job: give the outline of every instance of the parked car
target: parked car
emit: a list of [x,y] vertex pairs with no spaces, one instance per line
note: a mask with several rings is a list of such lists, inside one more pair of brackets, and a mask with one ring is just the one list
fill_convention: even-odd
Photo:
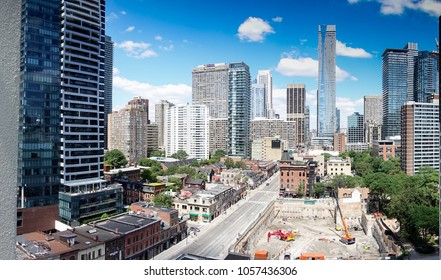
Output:
[[291,253],[290,252],[286,252],[284,255],[284,260],[291,260]]

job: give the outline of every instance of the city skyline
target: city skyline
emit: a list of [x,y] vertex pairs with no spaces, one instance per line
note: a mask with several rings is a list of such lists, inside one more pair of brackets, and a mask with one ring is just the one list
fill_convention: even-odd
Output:
[[[307,89],[307,104],[311,109],[311,130],[316,127],[316,97],[318,64],[317,43],[317,29],[320,24],[331,24],[337,26],[337,76],[336,107],[341,109],[342,127],[346,127],[346,117],[355,111],[363,112],[363,95],[381,95],[381,55],[386,48],[401,48],[408,42],[417,42],[420,50],[434,50],[437,33],[437,15],[441,10],[433,1],[425,1],[425,5],[412,3],[398,2],[393,5],[376,1],[314,1],[290,3],[281,2],[267,5],[235,3],[232,10],[228,0],[208,8],[198,2],[190,5],[174,1],[147,3],[140,1],[131,1],[107,0],[107,32],[115,42],[114,75],[114,109],[119,109],[135,95],[149,99],[152,107],[162,99],[178,104],[191,103],[191,70],[200,65],[214,63],[244,62],[250,66],[250,74],[254,78],[259,70],[270,70],[273,77],[273,104],[275,112],[285,118],[286,99],[285,95],[286,85],[294,83],[304,83]],[[301,11],[294,16],[292,10]]]

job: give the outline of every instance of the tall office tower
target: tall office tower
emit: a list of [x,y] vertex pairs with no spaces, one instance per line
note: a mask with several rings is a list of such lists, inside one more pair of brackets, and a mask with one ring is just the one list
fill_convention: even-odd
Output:
[[305,140],[307,145],[308,145],[309,147],[311,138],[310,135],[310,110],[309,106],[306,106],[305,109]]
[[369,146],[373,145],[374,141],[378,141],[381,140],[381,129],[383,118],[383,110],[382,106],[383,102],[383,96],[364,96],[364,127],[365,141]]
[[434,103],[421,103],[410,101],[406,102],[402,107],[401,114],[402,119],[401,144],[401,166],[403,171],[409,175],[413,175],[418,172],[421,166],[429,166],[439,171],[440,157],[440,125],[438,120],[439,116],[439,95],[431,101]]
[[295,149],[298,143],[296,136],[296,122],[292,121],[285,121],[280,119],[276,119],[256,118],[250,122],[250,141],[252,142],[259,139],[278,136],[280,140],[285,142],[284,149]]
[[318,75],[317,108],[317,126],[318,136],[323,137],[332,137],[336,129],[336,48],[336,25],[320,25],[318,28],[318,56],[319,64]]
[[18,188],[17,203],[18,211],[17,234],[38,230],[51,230],[55,228],[55,220],[58,216],[58,193],[60,185],[60,105],[61,101],[60,90],[60,42],[61,19],[60,0],[41,1],[37,0],[25,0],[22,6],[22,13],[20,50],[21,54],[20,65],[21,73],[19,129],[18,162]]
[[211,119],[210,117],[209,122],[209,151],[210,155],[212,155],[218,150],[227,151],[228,135],[228,119],[226,118],[221,118]]
[[415,88],[414,93],[415,95],[413,100],[416,102],[421,102],[423,103],[428,102],[428,98],[433,94],[439,94],[439,81],[438,60],[439,52],[431,51],[420,51],[416,58],[415,67]]
[[165,136],[166,140],[166,156],[170,156],[180,150],[184,151],[188,154],[189,158],[204,159],[209,159],[209,118],[208,107],[205,105],[178,105],[172,107],[168,110]]
[[340,111],[341,113],[340,109],[336,108],[336,132],[340,132],[340,115],[341,117]]
[[158,125],[155,123],[150,123],[148,124],[147,125],[147,155],[151,155],[149,154],[153,151],[158,151]]
[[352,115],[348,116],[348,139],[347,143],[364,143],[364,116],[358,112],[354,112]]
[[415,43],[409,43],[402,49],[386,49],[382,55],[382,77],[383,99],[383,107],[382,138],[386,140],[386,137],[400,135],[401,129],[401,106],[407,101],[412,101],[414,97],[414,58],[418,55],[417,44]]
[[112,102],[113,94],[112,96],[113,78],[113,46],[114,42],[112,41],[111,37],[106,35],[105,38],[105,72],[104,95],[104,116],[105,114],[104,123],[104,149],[107,150],[108,148],[108,124],[107,122],[108,118],[108,114],[112,113]]
[[220,63],[218,64],[212,64],[202,65],[192,69],[192,104],[197,105],[206,105],[209,109],[210,118],[227,118],[228,114],[228,87],[229,79],[228,77],[229,65],[224,63]]
[[265,86],[265,96],[266,106],[265,104],[266,112],[266,117],[269,118],[274,118],[274,114],[275,114],[273,107],[272,98],[273,100],[272,91],[272,76],[270,70],[259,70],[258,72],[257,79],[257,83],[260,84],[264,84]]
[[137,163],[140,159],[148,156],[148,141],[147,134],[149,121],[148,114],[148,100],[137,97],[135,97],[121,110],[108,115],[109,133],[109,142],[108,144],[109,150],[118,149],[125,155],[130,165]]
[[155,104],[155,122],[158,126],[158,147],[161,151],[165,149],[165,144],[164,139],[166,121],[167,111],[170,107],[174,106],[174,104],[166,100],[161,100],[159,104]]
[[305,129],[305,111],[306,101],[305,84],[289,84],[287,88],[286,95],[287,105],[286,103],[287,113],[287,121],[295,121],[297,125],[296,126],[296,138],[299,144],[305,144],[306,140]]
[[267,116],[266,103],[266,95],[265,90],[266,86],[265,84],[261,84],[253,83],[251,89],[251,119],[265,117]]
[[61,0],[61,102],[61,147],[60,152],[61,158],[60,169],[62,188],[59,193],[59,219],[72,226],[79,224],[90,218],[98,217],[105,213],[118,213],[122,211],[122,186],[107,186],[106,181],[102,179],[103,175],[104,149],[104,126],[105,70],[105,0]]
[[246,158],[250,156],[249,137],[250,105],[251,81],[249,66],[242,62],[239,63],[232,63],[228,64],[229,69],[228,70],[228,149],[227,153],[229,156],[236,157]]

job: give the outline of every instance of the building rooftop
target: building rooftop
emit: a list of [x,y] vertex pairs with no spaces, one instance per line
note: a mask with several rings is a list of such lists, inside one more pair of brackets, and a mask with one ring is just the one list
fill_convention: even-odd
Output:
[[96,222],[95,226],[101,228],[118,233],[122,233],[126,234],[131,232],[139,228],[147,225],[153,223],[157,222],[160,220],[147,218],[137,215],[125,213],[120,215],[112,217],[106,220]]
[[54,238],[53,236],[47,235],[41,232],[33,232],[20,235],[16,236],[16,242],[17,246],[23,254],[16,255],[21,259],[55,259],[59,258],[59,255],[75,250],[74,249]]
[[72,229],[72,232],[86,237],[91,239],[95,239],[96,237],[99,241],[106,242],[117,238],[120,236],[113,232],[104,230],[100,228],[93,226],[93,221],[91,224],[87,225],[83,225],[76,227]]
[[108,174],[115,175],[119,173],[119,171],[123,172],[138,171],[140,170],[140,168],[131,166],[131,167],[120,168],[116,169],[112,169],[106,172],[104,172],[104,174]]

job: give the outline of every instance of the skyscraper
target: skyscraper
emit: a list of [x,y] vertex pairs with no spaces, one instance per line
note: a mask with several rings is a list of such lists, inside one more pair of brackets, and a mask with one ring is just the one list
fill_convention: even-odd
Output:
[[383,110],[382,106],[383,102],[383,98],[380,94],[380,96],[364,96],[364,127],[365,141],[368,145],[372,145],[374,141],[381,140],[381,130],[383,118]]
[[296,126],[296,138],[298,142],[297,144],[305,144],[306,140],[305,129],[305,113],[306,99],[305,84],[289,84],[287,88],[286,95],[287,105],[286,103],[287,112],[286,110],[287,116],[287,121],[295,121],[297,125]]
[[414,93],[415,95],[413,100],[416,102],[421,102],[423,103],[428,102],[428,98],[433,94],[439,94],[439,82],[438,59],[439,55],[438,52],[432,51],[420,51],[416,58],[415,67],[415,86]]
[[224,63],[219,63],[217,64],[209,64],[198,66],[192,70],[192,104],[197,105],[206,105],[209,110],[210,118],[226,118],[228,115],[228,84],[229,82],[228,77],[229,65]]
[[348,116],[348,132],[347,143],[364,143],[364,116],[358,112],[354,112],[352,115]]
[[249,144],[249,132],[250,110],[250,103],[251,81],[250,73],[248,65],[242,62],[238,63],[232,63],[228,64],[228,149],[227,153],[229,156],[246,158],[250,155]]
[[340,111],[341,113],[340,109],[336,108],[336,132],[340,132],[340,116],[341,118]]
[[310,144],[311,139],[310,134],[311,133],[310,128],[310,110],[309,106],[306,106],[305,109],[305,140],[307,145],[309,146]]
[[319,65],[318,74],[317,108],[317,132],[319,137],[332,137],[336,129],[336,48],[336,25],[319,25],[318,30],[318,67]]
[[267,116],[266,103],[265,84],[261,84],[253,83],[251,89],[251,119],[265,117]]
[[167,112],[166,135],[166,155],[170,156],[180,150],[184,151],[188,154],[189,158],[204,159],[208,159],[209,155],[209,120],[208,107],[205,105],[196,105],[177,105],[169,108]]
[[104,123],[104,149],[107,150],[108,140],[108,117],[107,119],[108,114],[112,113],[112,107],[113,101],[112,103],[113,94],[112,96],[113,78],[113,46],[114,42],[112,41],[111,37],[106,35],[105,38],[105,77],[104,90],[105,94],[104,97],[104,116],[105,114]]
[[418,47],[416,43],[409,43],[402,49],[387,49],[383,52],[382,59],[382,77],[383,99],[383,115],[382,138],[385,139],[390,136],[400,135],[401,129],[401,106],[407,101],[412,101],[414,97],[414,62],[418,52]]
[[158,146],[160,150],[164,150],[165,148],[165,141],[164,137],[165,131],[166,122],[167,110],[171,107],[175,105],[166,100],[161,100],[159,104],[155,104],[155,122],[158,126]]
[[109,133],[109,142],[108,144],[109,150],[118,149],[125,155],[130,164],[135,164],[142,158],[148,157],[148,136],[147,138],[149,121],[148,108],[149,104],[148,100],[137,97],[135,97],[121,110],[108,115]]
[[269,118],[274,118],[274,113],[272,99],[273,99],[272,94],[272,76],[270,70],[258,70],[257,80],[257,84],[263,84],[265,87],[265,100],[266,104],[265,105],[266,113],[266,117]]

